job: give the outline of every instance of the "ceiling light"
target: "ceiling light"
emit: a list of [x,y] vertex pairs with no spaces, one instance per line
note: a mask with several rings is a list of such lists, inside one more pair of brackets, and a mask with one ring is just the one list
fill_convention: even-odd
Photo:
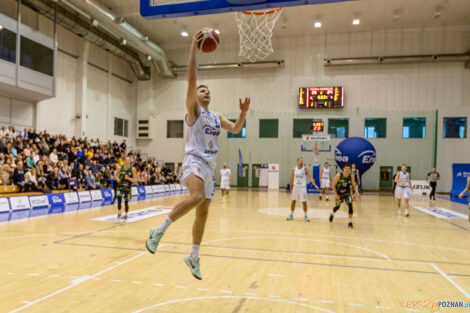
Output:
[[147,57],[147,61],[151,61],[152,59],[152,58],[149,54]]
[[216,34],[220,35],[220,33],[219,29],[215,29]]
[[92,18],[91,23],[92,27],[97,27],[99,23],[97,20],[93,19]]
[[352,25],[359,25],[360,24],[360,20],[356,18],[357,19],[354,19],[352,23],[354,24]]
[[120,43],[120,45],[124,46],[127,45],[127,40],[126,39],[122,39]]
[[187,31],[182,31],[181,34],[181,36],[186,37],[190,36],[189,35]]
[[0,25],[0,31],[4,28],[2,27],[4,26]]
[[314,27],[316,28],[320,28],[322,25],[320,21],[318,21],[314,23]]

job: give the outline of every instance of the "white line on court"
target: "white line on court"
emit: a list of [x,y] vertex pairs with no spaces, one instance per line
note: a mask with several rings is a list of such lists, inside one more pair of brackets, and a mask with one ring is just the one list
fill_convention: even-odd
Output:
[[207,291],[210,289],[204,288],[197,288],[197,290],[203,291]]
[[143,282],[139,281],[133,281],[130,283],[135,284],[143,284]]
[[28,276],[39,276],[39,274],[35,273],[29,273]]
[[280,299],[282,298],[279,296],[272,295],[268,295],[269,298],[273,298]]
[[177,286],[174,287],[176,288],[185,289],[188,287],[184,286],[177,285]]
[[284,277],[284,275],[276,274],[268,274],[268,277]]
[[469,299],[470,299],[470,294],[468,293],[459,285],[451,278],[438,267],[433,263],[428,263],[437,271],[447,280],[462,293]]
[[18,273],[10,272],[6,274],[10,275],[18,275]]
[[376,306],[377,309],[383,309],[390,310],[390,307],[384,306]]
[[153,283],[152,285],[157,286],[161,286],[159,287],[165,286],[165,284],[159,283]]
[[48,275],[48,277],[55,278],[61,276],[57,274],[50,274],[52,275]]
[[306,301],[309,299],[305,298],[293,298],[293,300],[300,301]]
[[222,293],[232,294],[233,292],[232,291],[224,290],[220,290],[221,294]]
[[321,300],[318,302],[324,303],[328,303],[332,304],[336,302],[328,300]]
[[245,295],[257,296],[257,294],[255,293],[246,292]]
[[31,302],[32,301],[21,301],[26,304],[27,304]]
[[109,281],[113,282],[122,282],[122,280],[118,279],[114,279]]
[[55,291],[43,297],[37,299],[16,309],[9,312],[9,313],[13,313],[18,312],[35,304],[52,297],[63,292],[76,286],[92,278],[100,275],[114,269],[115,268],[119,266],[134,260],[147,253],[148,252],[142,252],[130,258],[118,263],[99,272],[93,275],[89,276],[84,276],[83,279],[77,279],[76,282],[72,283],[72,284],[61,289]]
[[95,281],[100,281],[101,279],[102,278],[92,277],[94,278],[90,278]]
[[350,306],[362,306],[362,304],[350,303],[347,304]]
[[347,244],[339,242],[328,241],[306,238],[284,237],[271,237],[261,236],[257,236],[255,237],[247,237],[229,238],[225,238],[207,241],[206,242],[202,242],[201,245],[207,245],[208,243],[212,243],[224,241],[238,240],[249,239],[279,239],[294,240],[309,241],[327,243],[336,245],[349,247],[367,251],[380,256],[387,260],[391,260],[391,258],[386,255],[374,250],[359,246]]
[[322,312],[335,313],[335,312],[325,309],[306,304],[296,302],[288,300],[257,297],[237,296],[210,296],[206,297],[202,297],[186,298],[173,300],[160,303],[134,311],[133,313],[138,313],[155,308],[169,304],[184,302],[191,301],[201,300],[226,299],[246,299],[266,301],[270,301],[274,302],[292,304],[308,308],[315,309]]

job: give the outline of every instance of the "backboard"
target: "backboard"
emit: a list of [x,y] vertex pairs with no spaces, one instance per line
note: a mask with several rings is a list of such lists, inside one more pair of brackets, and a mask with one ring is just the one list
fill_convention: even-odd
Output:
[[323,4],[350,1],[356,0],[140,0],[140,11],[142,16],[149,19],[156,19],[203,15],[242,11],[252,11],[256,10],[274,8],[307,5]]

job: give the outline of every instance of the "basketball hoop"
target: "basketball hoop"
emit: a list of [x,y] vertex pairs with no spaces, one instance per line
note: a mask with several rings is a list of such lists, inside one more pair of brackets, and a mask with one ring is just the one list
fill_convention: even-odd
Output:
[[315,146],[313,149],[314,155],[314,164],[315,166],[319,165],[319,160],[320,148],[319,146]]
[[274,9],[270,9],[257,11],[246,11],[236,12],[236,17],[240,38],[240,50],[239,55],[248,59],[249,61],[254,62],[259,59],[264,59],[273,52],[272,43],[272,34],[274,26],[282,11],[282,8],[278,8]]

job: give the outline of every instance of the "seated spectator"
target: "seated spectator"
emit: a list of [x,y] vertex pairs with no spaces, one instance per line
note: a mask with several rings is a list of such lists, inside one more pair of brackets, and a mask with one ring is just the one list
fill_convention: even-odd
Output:
[[66,166],[62,166],[58,171],[58,188],[61,189],[65,189],[67,185],[69,179],[71,178],[68,172],[68,168]]
[[28,168],[26,169],[25,180],[25,191],[42,191],[42,189],[40,185],[38,184],[36,176],[36,169],[34,168]]
[[46,185],[50,191],[46,192],[48,193],[53,192],[51,191],[58,188],[58,170],[59,169],[55,168],[49,172],[46,177]]
[[14,170],[12,166],[11,165],[11,157],[7,157],[4,163],[1,168],[2,180],[3,185],[7,185],[11,183],[11,178]]
[[21,192],[24,190],[25,184],[25,173],[23,167],[23,162],[19,162],[16,167],[13,174],[13,179],[14,183],[18,188],[19,192]]
[[54,148],[50,154],[49,157],[50,161],[54,164],[56,164],[59,160],[58,161],[57,149]]
[[95,176],[93,174],[91,170],[88,170],[86,177],[86,189],[88,190],[92,190],[101,189],[101,185],[100,184],[96,182]]
[[81,164],[79,163],[78,167],[75,168],[72,176],[77,180],[79,187],[79,188],[85,186],[86,182],[86,176],[84,172],[84,169],[83,164]]

